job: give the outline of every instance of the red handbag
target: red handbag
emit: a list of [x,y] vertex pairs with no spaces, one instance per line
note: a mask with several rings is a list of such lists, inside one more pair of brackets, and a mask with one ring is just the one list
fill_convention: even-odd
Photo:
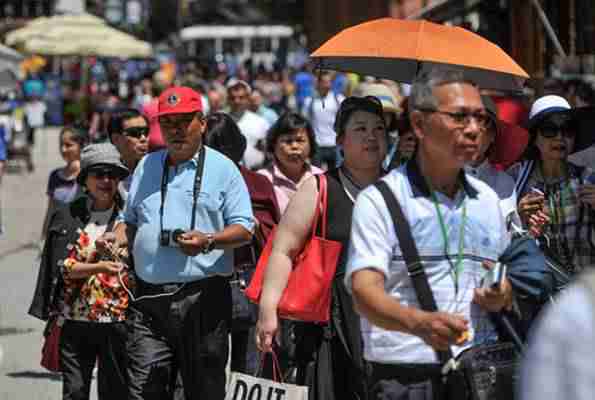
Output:
[[[327,183],[325,174],[317,175],[319,182],[319,192],[316,210],[312,225],[312,235],[300,253],[294,260],[292,271],[277,308],[279,316],[286,319],[308,322],[324,323],[329,322],[331,302],[331,289],[342,246],[340,242],[325,239],[327,226]],[[249,300],[255,303],[259,303],[262,290],[262,286],[265,272],[272,249],[275,235],[275,229],[270,235],[258,261],[254,275],[245,293]],[[321,236],[316,236],[318,224],[320,218],[322,219]]]
[[55,372],[60,372],[60,347],[61,323],[60,318],[55,318],[51,323],[51,327],[49,328],[49,332],[45,339],[42,350],[41,366],[50,371]]

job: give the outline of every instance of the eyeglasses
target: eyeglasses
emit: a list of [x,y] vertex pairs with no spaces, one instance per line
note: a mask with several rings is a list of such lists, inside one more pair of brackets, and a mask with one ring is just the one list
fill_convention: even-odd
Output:
[[159,120],[160,127],[166,130],[180,128],[178,129],[186,130],[191,123],[193,122],[194,118],[198,116],[202,120],[202,114],[198,113],[194,113],[183,116],[170,117],[168,116],[160,117]]
[[470,124],[472,117],[481,128],[485,128],[489,126],[492,122],[492,117],[488,114],[482,111],[468,112],[465,111],[451,112],[434,109],[418,109],[419,111],[431,113],[436,113],[448,116],[454,123],[460,127],[466,126]]
[[123,134],[126,136],[136,138],[140,138],[143,136],[148,137],[149,133],[149,128],[145,126],[141,127],[137,127],[131,127],[124,129],[123,130]]
[[89,175],[91,175],[98,179],[102,179],[106,178],[114,180],[120,178],[120,175],[116,170],[112,169],[107,169],[104,168],[100,169],[94,169],[89,171]]

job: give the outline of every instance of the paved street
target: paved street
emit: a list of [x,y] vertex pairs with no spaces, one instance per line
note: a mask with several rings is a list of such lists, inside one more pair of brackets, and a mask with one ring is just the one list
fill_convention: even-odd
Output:
[[37,133],[37,142],[34,155],[36,169],[33,173],[10,171],[5,175],[1,190],[5,235],[0,237],[0,279],[2,290],[0,290],[0,347],[3,352],[3,358],[0,354],[0,400],[40,400],[61,398],[61,381],[59,375],[49,373],[39,366],[42,337],[43,323],[27,315],[37,274],[38,264],[36,260],[38,254],[37,245],[46,205],[46,197],[45,193],[49,172],[62,164],[58,148],[58,128],[49,128]]

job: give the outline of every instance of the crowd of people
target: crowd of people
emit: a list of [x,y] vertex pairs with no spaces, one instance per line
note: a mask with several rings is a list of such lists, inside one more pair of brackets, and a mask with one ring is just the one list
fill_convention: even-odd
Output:
[[[504,313],[514,316],[521,335],[530,345],[517,393],[522,400],[549,397],[549,387],[562,398],[587,399],[591,370],[586,365],[588,353],[565,353],[565,341],[554,339],[574,324],[562,322],[574,311],[576,329],[592,329],[578,317],[577,302],[588,303],[588,296],[574,288],[558,295],[595,264],[595,176],[590,158],[580,165],[570,159],[595,143],[584,128],[591,110],[584,107],[589,92],[577,83],[570,103],[560,94],[547,94],[530,103],[525,131],[504,121],[496,101],[458,71],[442,67],[420,75],[407,90],[391,82],[323,71],[315,75],[305,69],[291,77],[281,73],[218,75],[209,81],[189,73],[157,93],[148,80],[130,104],[98,108],[87,123],[64,126],[58,140],[64,165],[49,174],[47,211],[41,234],[45,242],[30,314],[47,322],[46,334],[60,328],[59,350],[64,399],[88,399],[94,367],[97,371],[99,399],[225,399],[228,364],[233,372],[268,376],[261,352],[276,352],[288,381],[308,387],[310,400],[353,399],[448,399],[443,374],[444,353],[457,357],[474,346],[505,341],[506,334],[492,317]],[[331,290],[330,321],[326,324],[280,319],[278,307],[298,256],[319,224],[318,190],[324,178],[328,199],[323,222],[328,240],[342,244]],[[541,294],[529,299],[508,275],[491,286],[484,282],[513,241],[529,236],[546,256],[553,269],[531,283]],[[411,249],[402,239],[402,229],[409,230],[437,309],[424,309],[409,261]],[[271,234],[276,235],[268,261],[259,304],[252,304],[243,296]],[[568,386],[567,365],[588,389]],[[504,149],[506,163],[496,157],[518,131],[516,151]],[[403,216],[396,220],[388,193],[400,204]],[[534,302],[529,312],[518,304]]]

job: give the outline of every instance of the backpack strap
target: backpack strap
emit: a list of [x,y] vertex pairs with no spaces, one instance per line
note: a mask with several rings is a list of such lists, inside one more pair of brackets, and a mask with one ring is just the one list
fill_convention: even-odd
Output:
[[[422,310],[430,312],[434,312],[438,311],[434,296],[428,281],[428,278],[421,260],[411,232],[410,226],[403,212],[399,202],[387,184],[382,179],[374,184],[382,195],[390,213],[393,224],[403,255],[407,268],[409,276],[412,282],[417,298]],[[446,351],[436,351],[438,358],[443,365],[453,358],[453,354],[450,348]]]

